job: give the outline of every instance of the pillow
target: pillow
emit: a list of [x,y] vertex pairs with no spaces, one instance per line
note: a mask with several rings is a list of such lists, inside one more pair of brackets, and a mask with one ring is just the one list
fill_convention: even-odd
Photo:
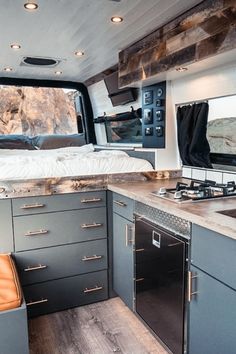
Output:
[[56,135],[39,135],[32,138],[31,138],[33,146],[37,149],[55,149],[63,147],[77,146],[81,146],[85,144],[86,144],[84,134],[63,135],[58,135],[54,134]]
[[0,148],[3,149],[16,149],[33,150],[35,149],[31,142],[31,140],[28,136],[22,135],[0,135]]

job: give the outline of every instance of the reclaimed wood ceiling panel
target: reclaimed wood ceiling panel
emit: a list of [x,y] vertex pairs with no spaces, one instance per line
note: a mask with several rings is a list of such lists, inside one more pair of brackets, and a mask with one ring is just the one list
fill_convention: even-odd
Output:
[[[23,78],[70,80],[83,82],[89,78],[118,63],[118,52],[184,12],[202,1],[196,0],[123,0],[119,1],[103,0],[37,0],[39,7],[37,11],[33,12],[26,11],[23,6],[25,0],[8,0],[0,2],[0,43],[1,47],[0,66],[1,76]],[[62,60],[56,68],[28,67],[21,64],[23,56],[32,56],[57,58]],[[110,23],[110,18],[115,15],[123,16],[124,20],[120,25]],[[73,54],[77,50],[82,50],[86,53],[82,58],[78,58]],[[21,50],[12,50],[9,45],[13,43],[20,43]],[[13,67],[13,71],[9,73],[2,70],[7,66]],[[61,76],[55,76],[55,70],[63,71]]]
[[163,26],[141,40],[125,49],[119,53],[119,78],[121,87],[145,80],[161,73],[165,73],[178,67],[185,66],[202,61],[204,59],[210,58],[229,51],[236,48],[236,0],[220,0],[214,1],[210,0],[206,0],[194,8]]

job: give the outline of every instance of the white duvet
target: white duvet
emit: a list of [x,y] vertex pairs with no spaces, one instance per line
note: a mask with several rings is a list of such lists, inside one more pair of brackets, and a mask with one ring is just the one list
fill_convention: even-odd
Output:
[[94,148],[92,144],[88,144],[81,147],[71,147],[49,150],[8,150],[4,149],[0,150],[0,180],[13,179],[25,179],[42,178],[55,177],[74,176],[102,174],[144,171],[149,171],[154,169],[148,161],[141,159],[129,157],[127,153],[117,150],[103,150],[98,152],[94,152]]

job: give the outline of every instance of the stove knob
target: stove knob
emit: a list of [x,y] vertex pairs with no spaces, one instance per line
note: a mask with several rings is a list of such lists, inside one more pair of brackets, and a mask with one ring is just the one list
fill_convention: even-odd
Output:
[[166,188],[165,187],[161,187],[159,190],[159,194],[162,195],[166,194]]
[[174,199],[181,199],[182,197],[182,192],[180,191],[176,191],[174,195]]

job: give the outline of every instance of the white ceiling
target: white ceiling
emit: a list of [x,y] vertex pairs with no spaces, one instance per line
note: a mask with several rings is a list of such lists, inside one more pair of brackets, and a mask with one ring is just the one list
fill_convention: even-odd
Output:
[[[0,0],[0,76],[22,78],[53,79],[77,81],[82,82],[89,78],[114,65],[118,62],[118,52],[190,8],[202,1],[196,0],[123,0],[119,1],[105,0],[37,0],[39,7],[37,11],[31,12],[25,10],[23,5],[27,0]],[[62,59],[61,63],[55,68],[30,67],[20,66],[23,56],[30,56],[49,57]],[[125,20],[120,24],[112,24],[110,18],[115,15],[121,15]],[[74,52],[81,49],[86,53],[82,58],[75,57]],[[9,47],[13,43],[18,43],[22,46],[20,50],[14,50]],[[13,71],[9,73],[2,70],[7,66],[13,67]],[[64,73],[59,77],[54,74],[54,70],[60,70]]]

